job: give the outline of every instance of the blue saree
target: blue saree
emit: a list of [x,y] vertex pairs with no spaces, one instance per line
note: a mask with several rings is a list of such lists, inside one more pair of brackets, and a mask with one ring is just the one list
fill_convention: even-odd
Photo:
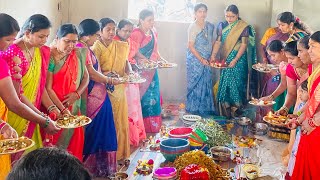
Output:
[[[212,68],[208,66],[204,65],[196,58],[192,52],[188,48],[187,53],[186,63],[187,69],[187,94],[186,111],[189,113],[201,115],[206,115],[213,114],[215,110],[214,106],[213,93],[213,80]],[[204,59],[209,60],[212,52],[213,40],[214,25],[206,21],[204,28],[196,37],[194,44],[194,46],[197,51]]]

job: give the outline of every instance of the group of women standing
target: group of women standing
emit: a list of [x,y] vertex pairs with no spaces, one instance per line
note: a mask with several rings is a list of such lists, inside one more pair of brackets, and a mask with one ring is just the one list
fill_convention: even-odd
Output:
[[[217,38],[213,39],[214,33],[214,25],[206,21],[208,7],[204,4],[200,3],[194,7],[195,17],[195,22],[190,25],[188,31],[188,40],[189,42],[187,54],[187,97],[186,110],[191,113],[203,115],[213,114],[219,112],[228,117],[241,115],[241,109],[246,102],[249,92],[253,93],[250,85],[251,77],[250,69],[251,65],[256,63],[255,44],[255,32],[252,26],[248,24],[239,17],[239,11],[236,5],[229,5],[225,10],[225,15],[226,21],[219,23],[217,27]],[[228,66],[230,68],[222,69],[219,80],[214,84],[213,81],[213,71],[211,65],[220,64]]]
[[[161,125],[159,82],[157,70],[143,71],[141,75],[147,79],[146,83],[140,84],[124,84],[120,81],[120,77],[134,73],[132,69],[137,70],[141,62],[145,62],[161,60],[157,47],[157,35],[154,29],[154,16],[152,11],[144,10],[140,13],[138,28],[134,28],[133,24],[127,20],[122,20],[116,27],[116,22],[109,18],[103,18],[98,22],[92,19],[84,19],[77,28],[74,24],[65,24],[59,27],[54,41],[50,47],[44,46],[50,33],[51,24],[47,17],[37,14],[30,17],[25,23],[21,31],[15,19],[6,14],[0,14],[1,56],[1,84],[5,84],[0,92],[1,101],[1,134],[6,138],[25,136],[34,140],[36,145],[29,151],[45,146],[56,146],[67,150],[85,164],[94,177],[106,177],[116,172],[117,160],[124,160],[130,157],[130,144],[137,146],[141,140],[146,138],[146,132],[158,132]],[[71,129],[61,129],[52,121],[64,115],[86,115],[93,120],[88,126]],[[9,170],[11,165],[9,156],[0,156],[0,178],[5,177]],[[16,154],[10,158],[14,161],[18,160],[22,154]],[[15,35],[20,31],[19,39],[15,40]],[[11,112],[8,113],[7,106]],[[8,119],[8,124],[4,121]]]
[[[262,100],[274,100],[278,103],[273,108],[277,114],[288,116],[291,120],[288,125],[292,130],[287,150],[290,157],[287,179],[315,179],[320,178],[317,169],[320,164],[319,150],[319,142],[318,144],[320,119],[318,118],[320,101],[319,100],[319,82],[320,36],[320,31],[314,33],[298,18],[290,12],[284,12],[278,15],[277,22],[278,26],[267,30],[261,41],[260,51],[264,63],[278,65],[280,70],[274,71],[264,77],[263,83]],[[250,79],[256,84],[260,83],[258,79],[254,80],[250,74],[251,65],[256,63],[255,53],[249,53],[250,47],[255,34],[252,27],[239,18],[239,11],[235,5],[228,6],[225,11],[226,22],[219,23],[217,29],[217,40],[213,40],[214,25],[205,20],[207,13],[207,6],[203,4],[197,4],[194,10],[196,19],[194,23],[189,26],[188,32],[187,71],[188,83],[187,108],[188,112],[202,115],[211,114],[219,109],[222,114],[230,117],[239,115],[241,106],[243,106],[250,91]],[[212,81],[213,77],[211,66],[216,62],[229,67],[221,70],[219,81],[214,86]],[[308,94],[304,93],[307,84]],[[218,103],[214,107],[214,98]],[[248,58],[248,54],[255,55]]]

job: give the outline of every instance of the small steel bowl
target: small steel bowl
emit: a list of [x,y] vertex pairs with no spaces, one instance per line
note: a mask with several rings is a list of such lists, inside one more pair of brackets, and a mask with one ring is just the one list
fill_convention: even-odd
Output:
[[219,161],[229,161],[231,158],[232,150],[229,148],[222,146],[215,146],[211,148],[210,147],[210,152],[211,154],[213,159]]
[[247,126],[251,124],[252,123],[251,119],[250,119],[246,117],[239,117],[241,118],[237,118],[236,120],[239,125],[243,126]]
[[263,123],[255,123],[254,125],[250,126],[249,130],[254,134],[259,135],[263,135],[267,134],[269,128],[267,124]]

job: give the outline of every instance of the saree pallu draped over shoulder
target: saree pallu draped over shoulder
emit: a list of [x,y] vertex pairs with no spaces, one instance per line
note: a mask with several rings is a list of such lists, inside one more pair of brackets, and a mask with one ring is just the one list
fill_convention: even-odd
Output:
[[[53,81],[52,88],[61,102],[64,100],[66,95],[77,90],[80,85],[84,75],[85,68],[85,64],[88,54],[87,49],[83,48],[76,48],[63,60],[61,60],[57,63],[52,66],[52,63],[54,63],[54,59],[51,59],[50,64],[51,70],[53,73]],[[72,129],[64,129],[60,130],[57,134],[53,135],[53,139],[52,143],[57,146],[66,150],[82,161],[84,141],[84,132],[83,127]],[[70,112],[74,115],[86,114],[86,104],[82,96],[79,100],[75,101],[75,103],[69,107]]]
[[242,20],[238,20],[231,24],[225,25],[228,23],[221,23],[218,28],[223,28],[217,31],[220,31],[222,47],[221,52],[221,57],[228,64],[235,58],[240,48],[241,44],[241,37],[248,37],[247,49],[241,56],[234,67],[221,70],[220,78],[218,86],[217,98],[220,105],[240,107],[244,104],[249,97],[249,94],[257,95],[259,90],[257,83],[252,83],[257,81],[258,76],[251,72],[251,66],[256,63],[255,33],[254,28]]

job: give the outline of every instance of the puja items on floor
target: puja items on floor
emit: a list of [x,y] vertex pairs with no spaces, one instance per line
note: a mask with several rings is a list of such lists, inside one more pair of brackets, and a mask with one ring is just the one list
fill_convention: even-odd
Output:
[[190,150],[190,144],[188,140],[180,138],[168,138],[170,139],[165,139],[160,142],[160,151],[166,160],[169,161],[173,162],[177,157]]
[[208,137],[199,129],[195,129],[191,134],[188,139],[190,143],[190,150],[194,150],[199,149],[197,150],[202,150],[206,153],[208,153],[208,149],[209,149],[206,143],[206,142],[208,139]]
[[161,167],[163,168],[158,168],[154,171],[153,178],[159,180],[167,180],[174,179],[172,180],[176,179],[177,173],[177,172],[176,168],[172,167]]
[[181,171],[181,173],[180,180],[209,180],[209,173],[207,168],[204,168],[198,165],[194,164],[190,164]]
[[139,159],[138,164],[136,168],[136,172],[135,170],[134,175],[138,175],[138,174],[146,176],[147,175],[151,174],[153,170],[154,161],[151,159],[147,160],[149,161],[145,160],[140,160]]
[[271,112],[270,112],[265,116],[264,115],[263,120],[269,124],[269,129],[267,134],[270,138],[279,139],[287,141],[289,141],[290,137],[290,129],[286,127],[286,125],[289,119],[285,116],[280,116],[276,115]]
[[232,143],[232,140],[230,135],[226,133],[223,129],[218,123],[213,120],[209,119],[205,119],[203,120],[199,120],[199,121],[195,123],[193,127],[202,131],[208,138],[209,139],[205,142],[210,146],[208,147],[220,146],[224,146]]
[[179,179],[182,174],[181,172],[188,166],[191,164],[196,164],[201,167],[207,169],[209,173],[209,179],[227,179],[229,178],[225,176],[224,172],[220,166],[214,163],[215,162],[202,151],[197,150],[193,150],[185,153],[181,156],[177,157],[175,161],[174,160],[174,165],[177,170],[177,176]]

